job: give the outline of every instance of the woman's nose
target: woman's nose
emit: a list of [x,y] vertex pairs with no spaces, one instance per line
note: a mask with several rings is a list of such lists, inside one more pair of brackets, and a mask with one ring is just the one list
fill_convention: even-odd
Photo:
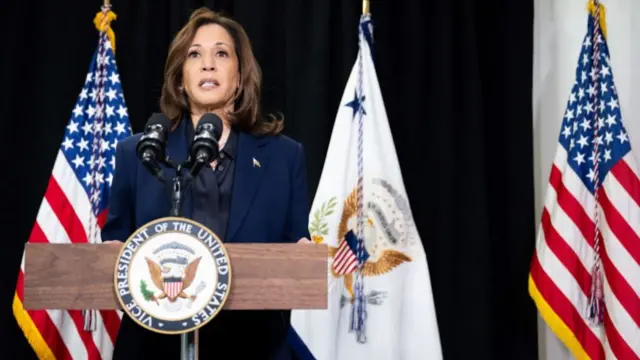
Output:
[[203,59],[202,70],[205,71],[211,71],[215,70],[215,64],[214,60],[207,57],[204,57]]

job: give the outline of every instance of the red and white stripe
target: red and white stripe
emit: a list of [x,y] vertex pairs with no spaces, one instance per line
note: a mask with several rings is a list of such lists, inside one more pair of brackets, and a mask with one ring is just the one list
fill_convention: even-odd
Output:
[[605,319],[603,327],[591,326],[586,319],[589,291],[591,284],[591,268],[594,261],[595,199],[567,163],[567,152],[559,145],[551,172],[531,270],[531,277],[542,297],[581,345],[587,357],[591,359],[618,359],[625,360],[640,359],[640,182],[636,163],[631,152],[615,164],[602,183],[598,195],[600,206],[601,259],[604,272]]
[[[96,221],[91,213],[91,205],[88,197],[63,153],[59,151],[35,223],[28,241],[32,243],[87,243],[89,238],[89,221]],[[123,312],[110,310],[97,312],[97,330],[93,332],[84,331],[84,318],[80,310],[25,310],[33,322],[49,349],[56,359],[111,359],[116,337]],[[23,300],[24,254],[19,275],[16,294],[21,309]],[[97,218],[100,227],[105,223],[106,211]]]
[[333,265],[334,270],[338,275],[343,275],[351,273],[356,270],[358,263],[356,256],[349,246],[348,242],[346,240],[342,240],[339,245],[334,258]]
[[164,282],[164,290],[168,296],[168,297],[173,298],[177,297],[180,293],[182,290],[183,283],[180,281],[172,281],[168,282]]

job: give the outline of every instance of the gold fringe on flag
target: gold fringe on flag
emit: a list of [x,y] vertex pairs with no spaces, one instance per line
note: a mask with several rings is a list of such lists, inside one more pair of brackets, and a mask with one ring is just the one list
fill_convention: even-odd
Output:
[[25,310],[17,292],[14,295],[13,305],[12,307],[14,315],[19,326],[39,360],[54,360],[56,359],[52,351],[43,337],[40,331],[27,311]]

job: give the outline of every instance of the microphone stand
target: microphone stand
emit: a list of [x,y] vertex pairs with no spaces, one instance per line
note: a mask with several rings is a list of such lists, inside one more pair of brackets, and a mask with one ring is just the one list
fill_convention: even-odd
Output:
[[[170,196],[171,202],[170,216],[177,217],[182,217],[182,200],[184,191],[188,185],[186,181],[186,176],[183,176],[182,171],[190,167],[190,160],[188,160],[182,164],[178,164],[167,158],[162,162],[171,168],[176,169],[176,175],[172,180],[171,192]],[[196,330],[180,334],[181,345],[180,348],[180,360],[198,360],[199,356],[198,352],[199,342],[198,330]],[[162,178],[160,181],[166,183]]]

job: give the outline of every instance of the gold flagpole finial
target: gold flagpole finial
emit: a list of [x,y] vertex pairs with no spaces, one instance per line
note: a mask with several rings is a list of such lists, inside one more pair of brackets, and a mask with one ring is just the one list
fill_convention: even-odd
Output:
[[368,0],[363,0],[362,7],[363,15],[369,14],[370,10],[370,1]]
[[110,0],[104,0],[104,5],[105,7],[109,7],[110,5]]

